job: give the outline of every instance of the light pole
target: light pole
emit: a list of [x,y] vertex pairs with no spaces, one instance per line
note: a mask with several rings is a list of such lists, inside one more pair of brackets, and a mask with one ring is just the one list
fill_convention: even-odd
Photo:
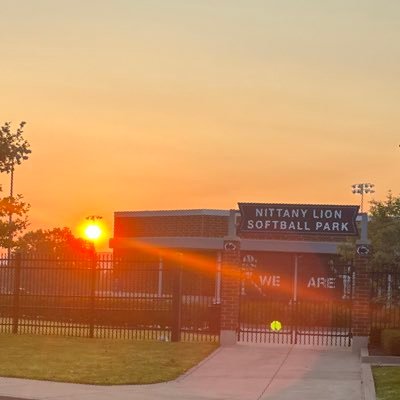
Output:
[[375,185],[370,183],[360,183],[358,184],[353,184],[352,187],[352,193],[355,194],[360,194],[361,196],[361,205],[360,210],[361,208],[361,213],[363,212],[363,208],[364,194],[373,193],[376,191],[373,189]]
[[[9,238],[10,242],[7,249],[7,256],[10,261],[11,254],[11,250],[13,235],[11,227],[12,227],[12,212],[10,212],[9,215],[9,222],[8,220],[9,228]],[[14,188],[14,161],[13,159],[11,163],[10,176],[10,202],[14,201],[13,200]]]

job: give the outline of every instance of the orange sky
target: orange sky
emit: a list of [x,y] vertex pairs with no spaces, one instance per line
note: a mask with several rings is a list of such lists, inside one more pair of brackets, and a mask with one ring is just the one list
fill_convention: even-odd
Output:
[[[112,0],[57,0],[1,0],[0,121],[27,121],[25,135],[33,150],[31,158],[16,170],[15,188],[31,205],[31,229],[70,226],[74,231],[88,214],[101,215],[111,230],[114,211],[189,208],[235,208],[238,201],[358,204],[359,199],[351,194],[350,184],[361,182],[376,183],[375,199],[384,199],[388,190],[400,194],[400,112],[400,83],[398,72],[400,61],[400,4],[399,0],[355,1],[179,0]],[[4,191],[8,191],[8,176],[0,176]]]

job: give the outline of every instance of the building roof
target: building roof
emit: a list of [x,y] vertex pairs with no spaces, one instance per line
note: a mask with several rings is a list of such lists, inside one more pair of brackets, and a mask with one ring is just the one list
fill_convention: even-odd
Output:
[[229,210],[205,209],[188,209],[186,210],[164,210],[142,211],[120,211],[114,212],[114,217],[150,217],[173,216],[224,216],[228,217],[230,212]]

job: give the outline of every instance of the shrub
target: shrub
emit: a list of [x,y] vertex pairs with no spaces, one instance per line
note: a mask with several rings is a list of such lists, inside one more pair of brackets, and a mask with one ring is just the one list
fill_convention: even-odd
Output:
[[374,346],[379,346],[381,342],[381,337],[382,329],[375,327],[371,327],[369,338],[369,343]]
[[381,338],[381,345],[386,354],[396,356],[400,356],[400,329],[385,329],[382,331]]

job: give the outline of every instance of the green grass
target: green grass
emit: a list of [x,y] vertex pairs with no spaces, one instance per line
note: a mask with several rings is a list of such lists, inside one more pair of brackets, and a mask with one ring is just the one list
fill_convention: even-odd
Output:
[[377,397],[378,400],[400,400],[400,367],[372,367]]
[[26,335],[19,336],[3,334],[0,337],[0,376],[78,383],[106,385],[131,384],[145,384],[168,381],[174,379],[195,365],[217,348],[217,343],[179,343],[148,341],[94,339],[63,337],[30,336]]

